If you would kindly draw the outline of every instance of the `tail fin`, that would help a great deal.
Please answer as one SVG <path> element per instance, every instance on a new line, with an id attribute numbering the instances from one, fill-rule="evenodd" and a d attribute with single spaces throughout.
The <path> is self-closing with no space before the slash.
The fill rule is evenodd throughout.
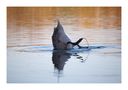
<path id="1" fill-rule="evenodd" d="M 67 44 L 72 44 L 73 46 L 73 47 L 77 45 L 80 49 L 82 47 L 78 44 L 84 39 L 82 38 L 81 37 L 78 41 L 74 42 L 67 42 Z"/>
<path id="2" fill-rule="evenodd" d="M 77 45 L 83 40 L 83 39 L 84 38 L 80 38 L 79 40 L 74 43 Z"/>

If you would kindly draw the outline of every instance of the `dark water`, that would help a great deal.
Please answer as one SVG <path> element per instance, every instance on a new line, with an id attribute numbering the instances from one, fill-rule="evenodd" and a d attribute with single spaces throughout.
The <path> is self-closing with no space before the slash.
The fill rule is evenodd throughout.
<path id="1" fill-rule="evenodd" d="M 7 43 L 8 49 L 7 47 L 8 52 L 7 54 L 8 58 L 7 63 L 7 82 L 12 83 L 58 83 L 56 82 L 65 83 L 120 83 L 121 81 L 121 23 L 121 12 L 120 8 L 116 7 L 102 8 L 98 7 L 92 8 L 68 8 L 70 7 L 64 8 L 51 8 L 53 7 L 47 8 L 30 8 L 32 7 L 27 8 L 23 7 L 17 8 L 8 7 L 7 10 Z M 70 51 L 53 51 L 51 39 L 52 34 L 57 22 L 55 20 L 59 19 L 63 26 L 67 35 L 71 38 L 72 41 L 77 41 L 81 36 L 87 38 L 90 47 L 81 49 L 76 48 Z M 86 45 L 86 42 L 82 41 L 81 45 Z"/>

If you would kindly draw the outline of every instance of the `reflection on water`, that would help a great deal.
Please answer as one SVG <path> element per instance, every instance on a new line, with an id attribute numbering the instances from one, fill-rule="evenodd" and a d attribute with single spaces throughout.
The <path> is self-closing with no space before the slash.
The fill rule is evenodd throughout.
<path id="1" fill-rule="evenodd" d="M 82 57 L 82 56 L 77 53 L 79 52 L 70 52 L 63 50 L 54 50 L 53 52 L 52 59 L 54 66 L 54 68 L 58 70 L 59 72 L 62 71 L 66 62 L 66 60 L 67 62 L 69 58 L 70 60 L 71 56 L 77 57 L 76 58 L 82 62 L 84 62 L 88 59 L 89 53 L 89 51 L 86 51 L 87 53 L 86 57 Z"/>
<path id="2" fill-rule="evenodd" d="M 7 82 L 10 83 L 56 83 L 56 75 L 59 79 L 61 76 L 61 80 L 57 81 L 64 83 L 120 83 L 121 81 L 121 23 L 121 7 L 7 7 L 7 42 L 8 50 L 7 54 L 8 58 L 7 63 Z M 83 49 L 76 49 L 72 51 L 53 51 L 51 39 L 52 34 L 55 27 L 57 23 L 56 20 L 59 19 L 64 28 L 66 33 L 73 42 L 77 40 L 82 37 L 87 39 L 89 43 L 91 50 Z M 80 45 L 87 45 L 85 41 Z M 54 77 L 53 72 L 55 75 Z"/>
<path id="3" fill-rule="evenodd" d="M 54 65 L 54 72 L 57 77 L 57 81 L 59 84 L 60 80 L 60 76 L 61 78 L 63 74 L 63 70 L 66 63 L 71 57 L 72 56 L 74 56 L 75 57 L 83 63 L 84 62 L 88 59 L 89 53 L 87 54 L 86 58 L 84 58 L 77 53 L 76 52 L 74 53 L 70 53 L 64 50 L 54 50 L 52 56 L 52 61 Z M 89 52 L 88 50 L 87 52 Z"/>
<path id="4" fill-rule="evenodd" d="M 66 51 L 53 51 L 53 54 L 52 59 L 55 69 L 57 69 L 59 71 L 63 70 L 65 63 L 70 57 L 72 55 L 70 53 L 66 53 Z"/>
<path id="5" fill-rule="evenodd" d="M 63 73 L 64 66 L 66 62 L 67 60 L 68 62 L 68 60 L 71 56 L 71 54 L 66 52 L 67 51 L 58 50 L 60 51 L 53 51 L 52 59 L 54 66 L 54 70 L 55 68 L 54 73 L 56 74 L 57 78 L 57 82 L 61 81 L 60 80 L 61 75 L 62 77 L 62 71 Z"/>

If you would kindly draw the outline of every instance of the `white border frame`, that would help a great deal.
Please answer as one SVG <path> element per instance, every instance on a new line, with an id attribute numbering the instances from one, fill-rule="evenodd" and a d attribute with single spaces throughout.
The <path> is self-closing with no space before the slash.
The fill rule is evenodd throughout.
<path id="1" fill-rule="evenodd" d="M 77 90 L 81 89 L 86 90 L 95 90 L 93 89 L 102 90 L 115 90 L 113 89 L 120 90 L 127 90 L 128 86 L 128 59 L 128 33 L 128 20 L 128 1 L 126 0 L 1 0 L 0 3 L 0 13 L 1 11 L 0 18 L 0 22 L 1 20 L 0 27 L 0 64 L 0 89 L 3 90 L 36 90 L 34 89 L 41 90 L 45 89 L 47 90 L 51 89 L 60 90 L 60 89 L 64 90 L 68 89 L 73 90 Z M 7 64 L 6 59 L 7 61 L 6 52 L 7 54 L 6 48 L 7 38 L 6 31 L 7 33 L 6 10 L 7 6 L 91 6 L 121 6 L 122 8 L 122 45 L 122 82 L 123 83 L 115 84 L 110 83 L 106 84 L 97 84 L 93 83 L 87 84 L 89 83 L 81 84 L 34 84 L 36 83 L 28 84 L 7 84 L 6 80 L 7 78 L 7 73 L 6 69 Z"/>

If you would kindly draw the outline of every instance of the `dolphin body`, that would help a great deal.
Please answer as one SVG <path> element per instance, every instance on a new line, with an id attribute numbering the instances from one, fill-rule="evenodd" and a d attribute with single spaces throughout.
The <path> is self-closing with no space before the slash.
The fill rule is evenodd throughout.
<path id="1" fill-rule="evenodd" d="M 67 50 L 71 49 L 75 46 L 77 45 L 80 49 L 82 47 L 78 44 L 84 39 L 82 38 L 81 38 L 76 42 L 71 42 L 70 38 L 68 37 L 64 31 L 63 27 L 62 26 L 58 20 L 58 24 L 57 27 L 54 28 L 54 31 L 52 37 L 52 41 L 54 49 L 55 50 Z"/>
<path id="2" fill-rule="evenodd" d="M 71 41 L 67 35 L 66 35 L 62 26 L 58 20 L 58 24 L 57 27 L 54 28 L 54 31 L 52 37 L 52 41 L 54 49 L 55 50 L 62 50 L 67 49 L 65 50 L 69 49 L 72 49 L 73 47 L 73 45 L 71 44 L 67 44 L 68 42 L 72 42 Z"/>

